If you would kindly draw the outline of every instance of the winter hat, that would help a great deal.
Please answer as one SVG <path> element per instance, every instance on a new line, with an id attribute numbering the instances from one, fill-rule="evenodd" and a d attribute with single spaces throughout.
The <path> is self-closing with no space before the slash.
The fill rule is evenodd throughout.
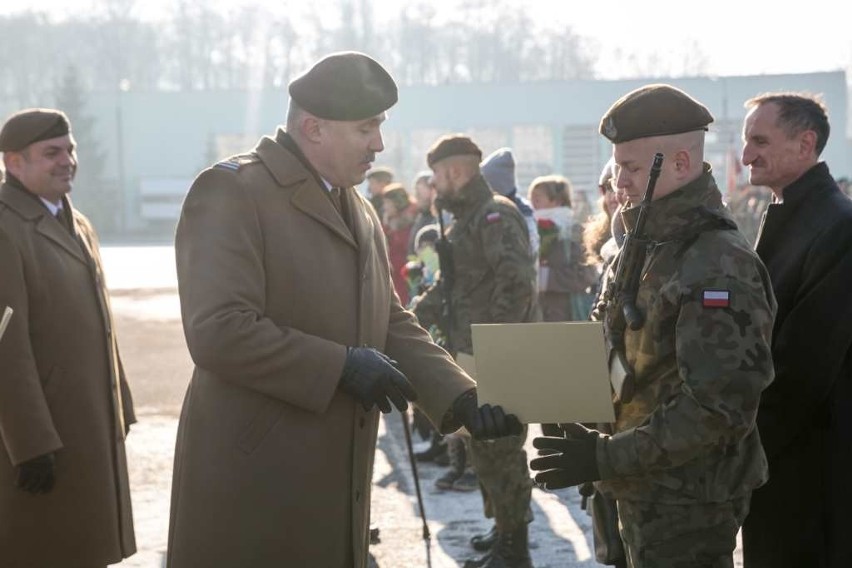
<path id="1" fill-rule="evenodd" d="M 517 193 L 517 184 L 515 176 L 515 162 L 511 148 L 500 148 L 492 153 L 483 160 L 481 164 L 481 171 L 483 176 L 494 191 L 504 196 L 511 196 Z"/>

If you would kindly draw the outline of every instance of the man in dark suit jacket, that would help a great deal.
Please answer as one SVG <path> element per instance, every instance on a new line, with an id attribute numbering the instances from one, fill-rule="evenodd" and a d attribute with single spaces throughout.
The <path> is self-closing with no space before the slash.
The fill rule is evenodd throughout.
<path id="1" fill-rule="evenodd" d="M 28 109 L 10 117 L 0 131 L 0 145 L 7 179 L 0 187 L 0 309 L 9 306 L 14 311 L 0 345 L 0 566 L 107 566 L 135 553 L 128 473 L 125 452 L 125 435 L 135 415 L 118 353 L 95 232 L 87 219 L 72 207 L 68 197 L 77 167 L 75 144 L 67 117 L 58 110 Z"/>
<path id="2" fill-rule="evenodd" d="M 840 190 L 819 156 L 828 139 L 829 125 L 824 104 L 810 96 L 785 93 L 763 95 L 747 101 L 742 163 L 750 168 L 750 184 L 770 187 L 774 195 L 759 231 L 756 249 L 769 270 L 778 305 L 771 348 L 777 377 L 762 395 L 757 422 L 769 462 L 770 482 L 753 493 L 750 514 L 743 527 L 744 560 L 746 568 L 771 567 L 852 567 L 852 549 L 844 541 L 852 527 L 846 515 L 852 508 L 852 492 L 848 480 L 852 451 L 852 396 L 852 292 L 852 203 Z"/>

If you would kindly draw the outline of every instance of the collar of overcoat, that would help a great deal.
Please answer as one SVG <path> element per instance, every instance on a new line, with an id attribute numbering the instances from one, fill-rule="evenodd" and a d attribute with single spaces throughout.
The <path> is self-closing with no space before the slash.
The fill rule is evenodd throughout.
<path id="1" fill-rule="evenodd" d="M 363 269 L 366 264 L 374 227 L 374 222 L 368 212 L 369 205 L 354 187 L 343 188 L 341 198 L 349 215 L 352 227 L 350 228 L 331 202 L 319 177 L 299 156 L 270 137 L 262 137 L 254 151 L 279 185 L 289 190 L 293 206 L 323 225 L 359 252 L 359 266 Z"/>
<path id="2" fill-rule="evenodd" d="M 0 201 L 26 220 L 34 223 L 37 232 L 57 245 L 88 267 L 88 263 L 78 242 L 35 196 L 25 189 L 8 181 L 0 187 Z M 63 208 L 70 212 L 73 220 L 73 213 L 70 202 L 67 198 L 63 196 Z"/>

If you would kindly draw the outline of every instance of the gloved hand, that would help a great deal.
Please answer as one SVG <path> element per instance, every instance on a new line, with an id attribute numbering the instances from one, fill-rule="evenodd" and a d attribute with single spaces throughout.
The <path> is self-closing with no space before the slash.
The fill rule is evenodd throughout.
<path id="1" fill-rule="evenodd" d="M 563 437 L 563 432 L 559 424 L 555 423 L 542 423 L 541 425 L 542 435 L 550 437 Z"/>
<path id="2" fill-rule="evenodd" d="M 596 447 L 598 438 L 602 436 L 598 431 L 588 429 L 579 424 L 565 424 L 561 426 L 567 438 L 549 437 L 538 437 L 533 440 L 533 446 L 541 451 L 539 457 L 530 461 L 530 469 L 541 472 L 535 475 L 535 481 L 547 489 L 556 489 L 573 486 L 590 481 L 596 481 L 601 478 L 596 459 Z"/>
<path id="3" fill-rule="evenodd" d="M 48 493 L 52 490 L 55 480 L 55 473 L 54 468 L 55 458 L 53 453 L 38 456 L 20 464 L 18 468 L 16 484 L 18 488 L 34 494 L 43 493 Z"/>
<path id="4" fill-rule="evenodd" d="M 476 389 L 471 389 L 457 398 L 453 405 L 453 414 L 469 432 L 473 438 L 478 440 L 489 439 L 521 434 L 524 429 L 515 414 L 506 414 L 501 406 L 492 406 L 488 403 L 478 407 Z"/>
<path id="5" fill-rule="evenodd" d="M 348 347 L 343 371 L 339 384 L 340 389 L 352 396 L 361 403 L 365 410 L 370 410 L 375 404 L 384 413 L 392 412 L 391 403 L 401 412 L 407 409 L 407 401 L 416 401 L 417 395 L 413 387 L 406 377 L 397 367 L 397 363 L 376 349 L 365 347 Z"/>

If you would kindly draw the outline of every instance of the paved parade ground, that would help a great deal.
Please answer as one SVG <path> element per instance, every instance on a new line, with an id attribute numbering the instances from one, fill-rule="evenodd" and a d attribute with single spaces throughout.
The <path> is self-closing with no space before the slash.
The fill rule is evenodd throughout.
<path id="1" fill-rule="evenodd" d="M 133 426 L 127 443 L 138 554 L 118 565 L 122 568 L 158 568 L 163 566 L 167 539 L 170 486 L 177 418 L 192 368 L 180 325 L 178 296 L 173 288 L 157 288 L 158 282 L 152 281 L 152 288 L 143 289 L 120 286 L 114 289 L 112 299 L 123 361 L 134 396 L 139 423 Z M 490 529 L 490 521 L 483 518 L 479 493 L 441 492 L 434 487 L 434 480 L 446 470 L 433 464 L 420 464 L 420 476 L 431 539 L 428 545 L 422 538 L 422 524 L 418 513 L 411 471 L 406 451 L 400 414 L 394 413 L 381 422 L 375 464 L 371 522 L 380 529 L 380 542 L 370 547 L 373 564 L 381 568 L 414 567 L 455 567 L 476 554 L 468 545 L 470 536 Z M 599 566 L 593 559 L 590 519 L 580 507 L 580 498 L 574 488 L 551 493 L 534 488 L 533 493 L 533 510 L 535 517 L 530 529 L 530 549 L 536 568 L 578 567 L 587 568 Z M 428 444 L 415 435 L 415 449 L 424 449 Z M 105 257 L 109 279 L 111 259 L 108 253 Z M 530 438 L 539 431 L 534 425 L 530 430 Z"/>

